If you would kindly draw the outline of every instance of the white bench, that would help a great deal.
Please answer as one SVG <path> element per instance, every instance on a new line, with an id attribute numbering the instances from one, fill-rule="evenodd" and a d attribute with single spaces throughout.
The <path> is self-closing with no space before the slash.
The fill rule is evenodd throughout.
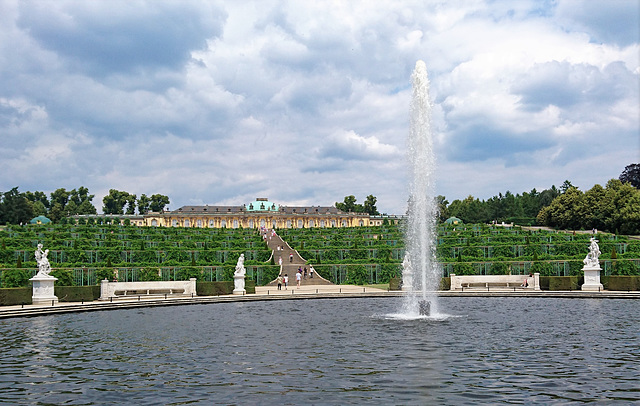
<path id="1" fill-rule="evenodd" d="M 540 290 L 539 273 L 535 273 L 531 276 L 527 275 L 460 275 L 450 274 L 450 290 L 460 290 L 476 288 L 482 288 L 489 291 L 492 287 L 512 290 L 515 289 L 525 289 Z M 527 287 L 523 286 L 525 279 Z"/>
<path id="2" fill-rule="evenodd" d="M 192 296 L 196 295 L 196 278 L 192 278 L 188 281 L 155 281 L 133 282 L 110 282 L 107 280 L 101 280 L 101 295 L 99 300 L 109 300 L 112 298 L 117 298 L 129 295 L 178 295 Z"/>

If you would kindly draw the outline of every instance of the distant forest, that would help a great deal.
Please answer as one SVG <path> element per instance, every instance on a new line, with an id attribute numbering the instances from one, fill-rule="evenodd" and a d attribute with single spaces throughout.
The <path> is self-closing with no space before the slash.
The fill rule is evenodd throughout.
<path id="1" fill-rule="evenodd" d="M 567 180 L 558 189 L 554 186 L 539 192 L 535 189 L 521 194 L 501 193 L 485 201 L 469 196 L 463 200 L 454 200 L 450 204 L 444 196 L 438 196 L 440 221 L 456 217 L 467 223 L 480 223 L 503 222 L 525 225 L 538 225 L 561 229 L 596 229 L 618 234 L 640 235 L 640 164 L 631 164 L 626 167 L 618 179 L 611 179 L 604 187 L 597 185 L 584 192 Z M 97 210 L 92 202 L 94 197 L 84 186 L 68 191 L 63 188 L 57 189 L 48 196 L 43 192 L 20 192 L 18 186 L 0 194 L 0 224 L 26 224 L 34 217 L 43 215 L 55 222 L 76 214 L 96 214 Z M 144 214 L 150 211 L 161 212 L 170 203 L 167 196 L 159 194 L 137 196 L 128 192 L 111 189 L 103 199 L 102 213 L 111 215 L 134 214 Z M 377 214 L 376 197 L 370 194 L 362 206 L 355 204 L 355 196 L 346 196 L 344 203 L 336 203 L 336 208 Z"/>

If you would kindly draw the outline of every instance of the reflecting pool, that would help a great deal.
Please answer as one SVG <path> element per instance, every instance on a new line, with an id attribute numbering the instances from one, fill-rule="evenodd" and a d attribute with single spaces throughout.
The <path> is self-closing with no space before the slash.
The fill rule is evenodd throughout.
<path id="1" fill-rule="evenodd" d="M 0 403 L 92 405 L 115 404 L 408 404 L 459 404 L 603 402 L 625 404 L 640 401 L 640 300 L 619 300 L 527 298 L 462 298 L 440 297 L 440 315 L 436 318 L 403 319 L 396 316 L 402 304 L 402 298 L 283 300 L 120 310 L 0 320 Z"/>

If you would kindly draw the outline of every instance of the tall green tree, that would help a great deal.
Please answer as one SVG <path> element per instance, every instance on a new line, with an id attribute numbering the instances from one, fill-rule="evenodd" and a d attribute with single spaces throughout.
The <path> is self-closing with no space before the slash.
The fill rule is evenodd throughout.
<path id="1" fill-rule="evenodd" d="M 376 205 L 377 199 L 376 197 L 372 195 L 368 195 L 364 203 L 363 207 L 363 211 L 371 215 L 378 215 L 380 214 L 377 209 Z"/>
<path id="2" fill-rule="evenodd" d="M 636 188 L 640 190 L 640 164 L 631 164 L 626 166 L 618 179 L 624 183 L 627 182 Z"/>
<path id="3" fill-rule="evenodd" d="M 141 194 L 137 201 L 138 213 L 142 215 L 147 213 L 149 211 L 151 200 L 146 194 Z"/>
<path id="4" fill-rule="evenodd" d="M 108 194 L 103 199 L 103 213 L 108 214 L 124 214 L 124 207 L 129 200 L 131 195 L 125 191 L 121 191 L 114 189 L 110 189 Z"/>
<path id="5" fill-rule="evenodd" d="M 168 196 L 160 194 L 153 194 L 150 199 L 151 200 L 149 204 L 149 209 L 154 212 L 164 212 L 166 206 L 170 204 L 170 201 Z"/>
<path id="6" fill-rule="evenodd" d="M 10 190 L 0 194 L 0 224 L 27 224 L 34 216 L 33 205 L 23 194 L 19 192 L 18 187 L 15 187 Z"/>

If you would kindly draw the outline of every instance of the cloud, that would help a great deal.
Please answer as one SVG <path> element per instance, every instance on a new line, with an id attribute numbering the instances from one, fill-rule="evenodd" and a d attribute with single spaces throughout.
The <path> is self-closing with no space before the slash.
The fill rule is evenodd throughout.
<path id="1" fill-rule="evenodd" d="M 0 183 L 0 191 L 18 184 L 21 190 L 45 191 L 86 186 L 96 195 L 96 207 L 110 188 L 150 194 L 169 194 L 172 209 L 191 202 L 240 204 L 261 195 L 283 204 L 330 204 L 354 193 L 361 200 L 370 193 L 378 197 L 378 209 L 391 213 L 404 213 L 407 192 L 406 139 L 409 132 L 410 76 L 417 59 L 425 60 L 429 71 L 439 178 L 437 192 L 451 200 L 471 194 L 484 199 L 508 189 L 515 193 L 568 180 L 586 186 L 618 176 L 624 165 L 638 160 L 640 45 L 633 28 L 638 22 L 635 2 L 553 2 L 497 2 L 478 0 L 458 2 L 283 2 L 275 0 L 213 3 L 207 1 L 167 2 L 50 2 L 6 0 L 0 4 L 0 167 L 5 176 Z M 585 174 L 585 162 L 594 162 L 604 160 L 592 174 Z"/>
<path id="2" fill-rule="evenodd" d="M 205 48 L 207 39 L 220 34 L 225 15 L 222 11 L 207 7 L 202 3 L 183 3 L 163 2 L 143 3 L 118 0 L 106 3 L 63 1 L 48 4 L 44 8 L 42 3 L 35 1 L 20 2 L 20 15 L 17 26 L 29 33 L 40 45 L 65 59 L 73 70 L 101 76 L 109 76 L 121 73 L 136 74 L 140 71 L 162 69 L 179 70 L 190 57 L 192 50 Z"/>
<path id="3" fill-rule="evenodd" d="M 399 156 L 396 146 L 383 144 L 376 137 L 363 137 L 352 131 L 340 131 L 330 135 L 320 149 L 319 153 L 320 157 L 328 157 L 347 160 L 353 159 L 358 160 L 366 160 L 389 159 Z"/>

